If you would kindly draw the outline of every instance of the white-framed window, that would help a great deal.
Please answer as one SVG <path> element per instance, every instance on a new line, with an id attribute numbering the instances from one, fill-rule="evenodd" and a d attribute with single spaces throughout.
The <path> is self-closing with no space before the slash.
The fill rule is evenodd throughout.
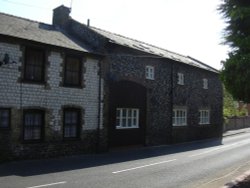
<path id="1" fill-rule="evenodd" d="M 173 126 L 183 126 L 187 125 L 187 110 L 184 108 L 175 108 L 177 109 L 173 109 L 173 115 L 172 120 Z"/>
<path id="2" fill-rule="evenodd" d="M 177 80 L 178 78 L 177 83 L 177 84 L 182 85 L 184 85 L 184 74 L 182 73 L 178 73 L 177 76 Z"/>
<path id="3" fill-rule="evenodd" d="M 204 78 L 203 81 L 203 89 L 208 89 L 208 79 Z"/>
<path id="4" fill-rule="evenodd" d="M 199 110 L 199 124 L 202 125 L 206 124 L 210 124 L 210 111 L 208 110 Z"/>
<path id="5" fill-rule="evenodd" d="M 154 67 L 152 66 L 148 66 L 150 65 L 146 66 L 145 71 L 146 80 L 147 79 L 154 80 L 154 73 L 155 75 L 154 71 Z"/>
<path id="6" fill-rule="evenodd" d="M 135 128 L 139 128 L 139 109 L 133 108 L 117 108 L 116 111 L 116 128 L 119 129 Z"/>

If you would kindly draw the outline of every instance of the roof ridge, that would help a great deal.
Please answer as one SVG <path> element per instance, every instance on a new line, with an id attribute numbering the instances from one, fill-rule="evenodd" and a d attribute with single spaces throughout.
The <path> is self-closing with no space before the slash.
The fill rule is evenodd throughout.
<path id="1" fill-rule="evenodd" d="M 135 39 L 133 39 L 129 37 L 127 37 L 123 35 L 109 31 L 107 31 L 107 30 L 92 26 L 89 27 L 92 28 L 106 32 L 110 34 L 113 34 L 124 38 L 139 42 L 142 42 L 140 41 L 139 41 Z"/>
<path id="2" fill-rule="evenodd" d="M 180 54 L 179 53 L 168 50 L 162 47 L 157 46 L 146 42 L 142 41 L 129 37 L 116 33 L 109 31 L 108 31 L 104 29 L 99 28 L 92 26 L 89 27 L 92 28 L 100 30 L 104 32 L 106 32 L 110 34 L 117 35 L 115 36 L 123 37 L 123 38 L 131 40 L 137 42 L 147 45 L 151 46 L 152 47 L 157 48 L 161 50 L 167 51 L 167 52 L 175 54 L 183 57 L 187 57 L 187 56 Z"/>
<path id="3" fill-rule="evenodd" d="M 46 23 L 37 21 L 22 17 L 13 15 L 11 14 L 6 13 L 2 12 L 0 12 L 0 14 L 7 16 L 14 17 L 12 18 L 17 18 L 23 20 L 35 23 L 45 24 L 51 26 L 53 25 Z"/>

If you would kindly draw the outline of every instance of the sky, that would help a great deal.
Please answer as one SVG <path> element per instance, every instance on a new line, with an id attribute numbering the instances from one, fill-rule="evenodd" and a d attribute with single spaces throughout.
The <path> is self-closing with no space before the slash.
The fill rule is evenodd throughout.
<path id="1" fill-rule="evenodd" d="M 71 8 L 71 17 L 79 22 L 86 24 L 88 19 L 90 19 L 90 25 L 96 27 L 115 33 L 151 44 L 184 55 L 193 57 L 217 69 L 222 69 L 221 61 L 227 59 L 227 54 L 230 50 L 228 46 L 223 45 L 223 30 L 226 25 L 224 20 L 217 10 L 218 5 L 221 3 L 221 0 L 0 0 L 0 12 L 9 14 L 45 23 L 52 24 L 52 19 L 53 9 L 63 4 Z"/>

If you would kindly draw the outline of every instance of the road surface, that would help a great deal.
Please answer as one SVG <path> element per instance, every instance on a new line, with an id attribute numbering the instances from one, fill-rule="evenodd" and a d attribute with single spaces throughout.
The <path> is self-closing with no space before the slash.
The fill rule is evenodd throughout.
<path id="1" fill-rule="evenodd" d="M 215 139 L 198 142 L 181 144 L 170 146 L 151 147 L 127 150 L 125 151 L 112 151 L 108 153 L 93 155 L 76 156 L 57 159 L 26 161 L 13 162 L 0 165 L 0 188 L 38 188 L 42 187 L 57 188 L 150 188 L 199 188 L 217 187 L 232 179 L 245 171 L 250 169 L 250 132 L 244 133 L 225 137 L 221 140 Z"/>

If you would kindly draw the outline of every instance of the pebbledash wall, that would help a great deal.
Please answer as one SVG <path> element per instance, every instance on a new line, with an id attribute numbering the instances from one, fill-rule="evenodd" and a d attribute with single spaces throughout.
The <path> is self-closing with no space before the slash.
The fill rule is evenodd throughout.
<path id="1" fill-rule="evenodd" d="M 99 74 L 100 69 L 99 60 L 88 57 L 84 58 L 83 69 L 83 88 L 70 88 L 59 86 L 62 81 L 63 61 L 63 57 L 64 51 L 59 49 L 47 51 L 46 71 L 46 84 L 30 84 L 21 81 L 22 70 L 23 50 L 24 46 L 17 43 L 0 42 L 0 56 L 2 60 L 5 53 L 9 53 L 10 61 L 16 63 L 4 64 L 0 67 L 0 108 L 11 108 L 11 125 L 9 129 L 0 130 L 0 149 L 2 158 L 10 157 L 27 158 L 37 158 L 86 152 L 94 151 L 98 146 L 97 140 L 101 141 L 101 137 L 103 129 L 102 112 L 103 104 L 98 102 L 103 99 L 103 82 Z M 23 142 L 22 114 L 23 110 L 28 108 L 35 109 L 41 109 L 45 110 L 45 120 L 44 139 L 38 143 L 27 143 Z M 67 141 L 63 140 L 63 129 L 62 124 L 63 106 L 73 107 L 77 107 L 81 109 L 82 121 L 80 139 L 73 141 Z"/>

